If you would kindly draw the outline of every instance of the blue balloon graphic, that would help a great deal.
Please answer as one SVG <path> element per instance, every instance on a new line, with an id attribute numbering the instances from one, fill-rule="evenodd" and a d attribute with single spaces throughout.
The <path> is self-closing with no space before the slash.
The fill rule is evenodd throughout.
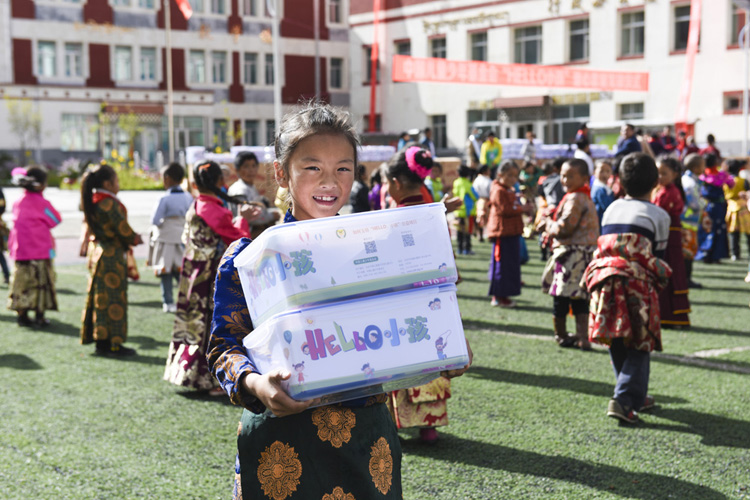
<path id="1" fill-rule="evenodd" d="M 292 335 L 291 331 L 287 330 L 283 333 L 283 334 L 285 341 L 289 344 L 290 344 L 292 339 Z"/>

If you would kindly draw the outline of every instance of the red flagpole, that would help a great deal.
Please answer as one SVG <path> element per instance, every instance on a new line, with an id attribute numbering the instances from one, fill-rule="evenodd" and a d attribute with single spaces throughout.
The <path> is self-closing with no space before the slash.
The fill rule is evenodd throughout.
<path id="1" fill-rule="evenodd" d="M 370 69 L 370 103 L 369 126 L 368 128 L 369 132 L 376 132 L 376 101 L 377 79 L 377 67 L 379 47 L 378 39 L 379 37 L 379 15 L 381 7 L 381 0 L 373 0 L 373 13 L 374 17 L 373 24 L 373 43 L 371 48 Z"/>

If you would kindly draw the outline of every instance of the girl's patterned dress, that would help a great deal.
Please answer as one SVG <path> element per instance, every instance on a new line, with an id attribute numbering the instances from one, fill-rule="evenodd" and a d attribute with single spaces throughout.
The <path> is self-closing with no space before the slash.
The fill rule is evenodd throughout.
<path id="1" fill-rule="evenodd" d="M 240 382 L 245 374 L 257 371 L 245 351 L 242 340 L 253 328 L 234 261 L 238 254 L 250 244 L 250 239 L 244 238 L 230 245 L 220 264 L 216 282 L 215 307 L 208 357 L 210 367 L 233 403 L 245 407 L 238 430 L 238 454 L 235 469 L 234 498 L 273 500 L 401 499 L 401 449 L 397 433 L 385 404 L 385 394 L 312 409 L 284 418 L 274 418 L 258 400 L 240 392 Z M 295 221 L 288 212 L 284 222 Z"/>
<path id="2" fill-rule="evenodd" d="M 94 211 L 90 228 L 93 238 L 87 257 L 90 276 L 88 284 L 86 305 L 83 312 L 81 331 L 81 343 L 86 344 L 102 340 L 109 340 L 114 344 L 123 344 L 127 338 L 127 251 L 135 242 L 136 234 L 127 221 L 127 212 L 124 206 L 113 194 L 103 190 L 95 190 L 93 195 Z"/>

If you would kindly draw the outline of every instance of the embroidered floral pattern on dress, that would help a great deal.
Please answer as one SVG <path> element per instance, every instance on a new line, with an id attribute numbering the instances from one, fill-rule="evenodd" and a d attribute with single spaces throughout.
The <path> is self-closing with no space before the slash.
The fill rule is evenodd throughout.
<path id="1" fill-rule="evenodd" d="M 371 457 L 369 463 L 369 470 L 375 487 L 384 495 L 390 490 L 392 482 L 393 462 L 390 447 L 387 441 L 384 437 L 380 437 L 371 448 Z"/>
<path id="2" fill-rule="evenodd" d="M 284 500 L 292 495 L 297 489 L 302 472 L 302 466 L 293 447 L 276 440 L 271 446 L 267 447 L 265 452 L 262 452 L 257 472 L 257 476 L 265 495 L 274 500 Z"/>
<path id="3" fill-rule="evenodd" d="M 349 493 L 345 493 L 341 487 L 336 487 L 331 494 L 325 494 L 321 500 L 356 500 L 353 494 Z"/>
<path id="4" fill-rule="evenodd" d="M 356 423 L 356 418 L 354 412 L 348 408 L 333 406 L 324 406 L 314 410 L 312 414 L 312 422 L 318 427 L 318 437 L 323 441 L 329 441 L 336 448 L 340 448 L 344 443 L 348 443 L 351 438 L 351 432 Z"/>

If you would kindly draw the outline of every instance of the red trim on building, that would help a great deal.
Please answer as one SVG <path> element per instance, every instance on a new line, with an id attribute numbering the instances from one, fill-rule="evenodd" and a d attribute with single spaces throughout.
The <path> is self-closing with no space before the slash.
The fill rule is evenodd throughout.
<path id="1" fill-rule="evenodd" d="M 184 49 L 172 48 L 172 69 L 173 91 L 184 91 L 188 90 L 186 83 L 185 58 L 185 53 Z M 159 86 L 159 90 L 166 90 L 167 87 L 166 82 L 166 48 L 162 48 L 162 71 L 163 79 Z"/>
<path id="2" fill-rule="evenodd" d="M 239 14 L 239 0 L 231 0 L 231 14 L 228 19 L 227 25 L 228 33 L 238 36 L 243 33 L 243 25 L 241 16 Z"/>
<path id="3" fill-rule="evenodd" d="M 113 24 L 113 9 L 108 0 L 87 0 L 83 7 L 83 22 L 92 22 L 100 24 Z"/>
<path id="4" fill-rule="evenodd" d="M 638 54 L 636 55 L 628 55 L 618 56 L 616 60 L 618 61 L 631 60 L 643 59 L 644 58 L 644 54 Z"/>
<path id="5" fill-rule="evenodd" d="M 287 8 L 284 9 L 284 16 L 280 23 L 281 35 L 283 37 L 307 39 L 314 39 L 314 2 L 307 0 L 306 1 L 286 2 Z M 319 19 L 320 23 L 319 34 L 319 40 L 329 40 L 329 30 L 326 24 L 326 11 L 325 9 L 327 2 L 321 0 L 319 3 Z"/>
<path id="6" fill-rule="evenodd" d="M 110 46 L 105 44 L 92 44 L 89 44 L 89 77 L 86 81 L 86 87 L 105 87 L 109 88 L 115 86 L 114 82 L 111 77 L 110 66 Z"/>
<path id="7" fill-rule="evenodd" d="M 169 0 L 171 17 L 170 19 L 171 23 L 171 30 L 187 30 L 188 22 L 183 15 L 175 1 Z M 157 27 L 163 29 L 164 29 L 164 14 L 163 3 L 161 0 L 157 0 L 159 5 L 159 9 L 157 13 Z"/>
<path id="8" fill-rule="evenodd" d="M 286 82 L 282 89 L 282 102 L 285 104 L 295 104 L 302 100 L 307 100 L 315 97 L 315 84 L 314 80 L 315 60 L 314 56 L 303 56 L 286 54 L 284 57 L 284 61 L 286 76 Z M 326 102 L 330 101 L 330 97 L 327 86 L 327 59 L 321 56 L 320 61 L 320 82 L 321 94 L 319 98 Z"/>
<path id="9" fill-rule="evenodd" d="M 11 0 L 11 18 L 35 19 L 35 5 L 33 0 Z"/>
<path id="10" fill-rule="evenodd" d="M 19 84 L 27 84 L 36 85 L 37 81 L 33 71 L 33 54 L 32 41 L 27 39 L 12 39 L 13 53 L 13 71 L 14 83 Z"/>
<path id="11" fill-rule="evenodd" d="M 618 8 L 617 11 L 619 13 L 635 11 L 644 11 L 644 17 L 645 15 L 645 6 L 643 5 L 637 5 L 635 6 L 627 6 Z"/>
<path id="12" fill-rule="evenodd" d="M 241 76 L 240 53 L 235 50 L 232 54 L 232 83 L 229 88 L 229 101 L 236 103 L 245 103 L 244 89 L 241 80 Z"/>
<path id="13" fill-rule="evenodd" d="M 434 0 L 383 0 L 383 11 L 428 3 Z M 449 12 L 474 8 L 478 8 L 503 4 L 518 2 L 524 0 L 495 0 L 497 1 L 486 2 L 468 6 L 449 9 L 444 9 L 432 12 L 429 14 L 435 14 Z M 372 12 L 372 0 L 351 0 L 350 9 L 350 15 L 363 14 Z"/>
<path id="14" fill-rule="evenodd" d="M 120 103 L 107 103 L 102 112 L 109 113 L 127 114 L 131 113 L 138 114 L 155 114 L 160 115 L 165 113 L 164 106 L 155 104 L 142 104 Z"/>

